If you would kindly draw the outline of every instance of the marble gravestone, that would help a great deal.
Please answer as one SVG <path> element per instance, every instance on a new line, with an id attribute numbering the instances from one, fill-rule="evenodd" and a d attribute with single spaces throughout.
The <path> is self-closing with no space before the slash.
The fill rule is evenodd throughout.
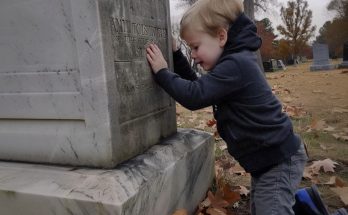
<path id="1" fill-rule="evenodd" d="M 168 47 L 168 22 L 166 5 L 159 0 L 139 1 L 128 1 L 124 0 L 104 1 L 65 0 L 53 1 L 40 0 L 30 3 L 20 0 L 1 2 L 0 16 L 0 159 L 109 168 L 142 152 L 163 138 L 176 132 L 175 109 L 174 102 L 154 82 L 144 54 L 145 45 L 152 41 L 158 43 L 163 50 L 167 59 L 171 59 Z"/>
<path id="2" fill-rule="evenodd" d="M 329 52 L 328 45 L 326 44 L 315 43 L 314 45 L 313 43 L 313 62 L 311 66 L 310 65 L 310 70 L 312 71 L 327 70 L 331 70 L 335 68 L 335 66 L 330 64 L 329 57 Z"/>
<path id="3" fill-rule="evenodd" d="M 343 61 L 339 66 L 339 68 L 348 68 L 348 41 L 346 41 L 343 46 Z"/>
<path id="4" fill-rule="evenodd" d="M 214 166 L 214 141 L 210 134 L 198 130 L 176 128 L 175 103 L 154 81 L 145 57 L 145 46 L 151 42 L 157 43 L 172 66 L 171 55 L 169 0 L 38 0 L 34 1 L 16 0 L 3 0 L 0 9 L 0 206 L 0 214 L 23 215 L 86 215 L 90 214 L 113 215 L 171 215 L 176 209 L 185 208 L 192 214 L 213 180 Z"/>

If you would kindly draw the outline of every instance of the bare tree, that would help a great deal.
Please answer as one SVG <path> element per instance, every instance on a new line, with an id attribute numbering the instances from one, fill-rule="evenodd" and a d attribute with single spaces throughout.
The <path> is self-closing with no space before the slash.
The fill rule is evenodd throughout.
<path id="1" fill-rule="evenodd" d="M 348 16 L 348 0 L 330 0 L 332 1 L 328 4 L 327 9 L 330 11 L 336 11 L 338 14 L 338 18 L 347 18 Z"/>
<path id="2" fill-rule="evenodd" d="M 281 7 L 281 19 L 285 25 L 279 25 L 277 28 L 280 34 L 284 36 L 286 40 L 289 40 L 291 45 L 292 50 L 293 58 L 299 54 L 302 48 L 309 40 L 314 34 L 316 26 L 312 26 L 312 11 L 308 9 L 308 2 L 305 0 L 296 0 L 287 2 L 287 7 Z"/>

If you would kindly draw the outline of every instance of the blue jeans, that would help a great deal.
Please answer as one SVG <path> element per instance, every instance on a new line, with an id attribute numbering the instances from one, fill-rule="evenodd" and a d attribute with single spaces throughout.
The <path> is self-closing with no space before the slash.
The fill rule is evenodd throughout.
<path id="1" fill-rule="evenodd" d="M 304 168 L 308 158 L 303 145 L 302 143 L 299 150 L 287 160 L 275 166 L 260 176 L 251 178 L 251 190 L 250 194 L 251 202 L 251 215 L 294 215 L 292 208 L 295 202 L 295 195 L 302 178 Z"/>

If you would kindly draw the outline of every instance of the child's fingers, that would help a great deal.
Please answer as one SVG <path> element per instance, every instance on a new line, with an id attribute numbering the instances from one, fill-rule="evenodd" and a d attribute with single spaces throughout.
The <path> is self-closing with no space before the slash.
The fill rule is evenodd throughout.
<path id="1" fill-rule="evenodd" d="M 156 53 L 161 53 L 161 52 L 158 46 L 156 45 L 154 45 L 154 47 L 156 51 Z"/>
<path id="2" fill-rule="evenodd" d="M 152 65 L 153 61 L 152 57 L 148 54 L 146 55 L 148 62 L 149 60 L 150 65 L 151 63 Z"/>
<path id="3" fill-rule="evenodd" d="M 149 56 L 153 58 L 155 55 L 154 51 L 151 49 L 151 47 L 150 47 L 148 48 L 147 49 L 147 54 L 151 55 Z"/>

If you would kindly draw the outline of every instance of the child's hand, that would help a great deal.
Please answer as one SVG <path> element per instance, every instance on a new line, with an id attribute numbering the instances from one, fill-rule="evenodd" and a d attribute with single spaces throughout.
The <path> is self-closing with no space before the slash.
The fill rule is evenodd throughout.
<path id="1" fill-rule="evenodd" d="M 168 68 L 168 65 L 163 56 L 161 51 L 160 50 L 157 45 L 153 44 L 149 44 L 151 45 L 146 49 L 147 53 L 147 59 L 150 64 L 152 69 L 155 74 L 160 70 L 164 68 Z"/>

